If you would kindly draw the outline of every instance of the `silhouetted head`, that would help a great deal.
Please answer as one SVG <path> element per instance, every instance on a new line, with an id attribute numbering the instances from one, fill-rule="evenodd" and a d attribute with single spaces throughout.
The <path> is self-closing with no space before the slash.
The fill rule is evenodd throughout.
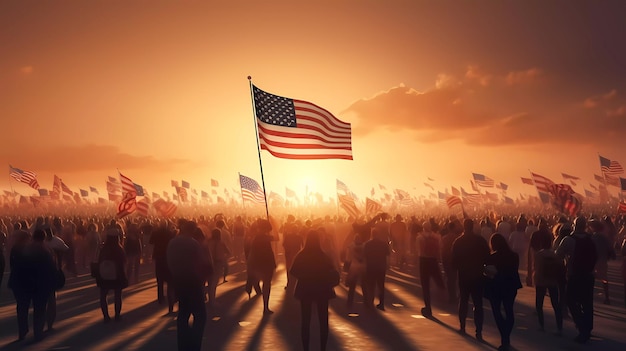
<path id="1" fill-rule="evenodd" d="M 496 233 L 491 236 L 490 241 L 490 246 L 492 250 L 493 251 L 498 252 L 511 251 L 505 238 L 500 233 Z"/>
<path id="2" fill-rule="evenodd" d="M 221 241 L 221 230 L 217 228 L 214 228 L 211 233 L 211 237 L 212 239 L 217 241 Z"/>
<path id="3" fill-rule="evenodd" d="M 574 221 L 574 232 L 585 232 L 587 227 L 587 222 L 585 218 L 586 217 L 578 216 Z"/>
<path id="4" fill-rule="evenodd" d="M 321 240 L 319 232 L 315 230 L 312 230 L 308 232 L 303 250 L 310 251 L 314 250 L 319 251 L 321 251 Z"/>
<path id="5" fill-rule="evenodd" d="M 216 227 L 221 229 L 222 228 L 226 225 L 225 224 L 224 220 L 221 219 L 216 222 Z"/>
<path id="6" fill-rule="evenodd" d="M 593 219 L 588 222 L 588 224 L 589 226 L 593 232 L 602 232 L 604 228 L 604 226 L 602 222 L 598 220 L 594 219 Z"/>
<path id="7" fill-rule="evenodd" d="M 40 229 L 36 229 L 33 234 L 33 238 L 32 236 L 34 242 L 43 242 L 46 236 L 44 230 Z"/>
<path id="8" fill-rule="evenodd" d="M 465 234 L 473 234 L 474 223 L 472 219 L 466 218 L 463 223 L 464 233 Z"/>

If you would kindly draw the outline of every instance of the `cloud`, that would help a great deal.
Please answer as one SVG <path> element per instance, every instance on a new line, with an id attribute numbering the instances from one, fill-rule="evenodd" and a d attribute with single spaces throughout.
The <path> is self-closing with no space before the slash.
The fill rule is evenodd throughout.
<path id="1" fill-rule="evenodd" d="M 588 99 L 596 106 L 602 103 L 604 114 L 589 108 L 584 108 L 564 92 L 567 87 L 559 87 L 557 82 L 553 82 L 538 68 L 495 74 L 485 72 L 471 65 L 460 79 L 448 74 L 439 75 L 431 88 L 421 92 L 401 84 L 376 94 L 372 97 L 356 101 L 344 111 L 355 115 L 356 119 L 353 125 L 353 133 L 359 137 L 382 129 L 413 131 L 417 140 L 431 143 L 449 140 L 460 140 L 473 145 L 518 145 L 568 143 L 610 145 L 614 143 L 625 145 L 626 141 L 622 140 L 615 131 L 626 131 L 626 119 L 618 117 L 626 115 L 626 101 L 621 101 L 615 89 Z M 591 102 L 582 105 L 591 106 Z"/>
<path id="2" fill-rule="evenodd" d="M 604 94 L 597 95 L 586 98 L 583 103 L 583 107 L 591 109 L 596 107 L 614 99 L 617 95 L 617 91 L 618 90 L 614 89 Z"/>
<path id="3" fill-rule="evenodd" d="M 4 159 L 16 166 L 37 170 L 39 172 L 55 172 L 62 173 L 92 171 L 105 171 L 110 172 L 116 169 L 145 169 L 157 171 L 167 169 L 177 165 L 190 164 L 190 160 L 180 159 L 158 159 L 152 156 L 138 156 L 123 152 L 117 147 L 109 145 L 91 145 L 44 147 L 37 145 L 23 145 L 0 151 L 0 159 Z"/>

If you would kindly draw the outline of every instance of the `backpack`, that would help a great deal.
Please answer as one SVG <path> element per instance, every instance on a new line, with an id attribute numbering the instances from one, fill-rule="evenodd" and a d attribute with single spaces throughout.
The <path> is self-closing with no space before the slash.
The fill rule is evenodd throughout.
<path id="1" fill-rule="evenodd" d="M 100 262 L 99 267 L 99 274 L 101 279 L 106 280 L 116 280 L 117 278 L 117 271 L 115 261 L 111 260 L 104 260 Z"/>
<path id="2" fill-rule="evenodd" d="M 575 240 L 575 247 L 574 252 L 570 258 L 571 262 L 572 273 L 575 275 L 584 275 L 593 274 L 597 258 L 597 254 L 594 242 L 588 234 L 583 238 L 579 238 L 573 234 L 572 236 Z"/>

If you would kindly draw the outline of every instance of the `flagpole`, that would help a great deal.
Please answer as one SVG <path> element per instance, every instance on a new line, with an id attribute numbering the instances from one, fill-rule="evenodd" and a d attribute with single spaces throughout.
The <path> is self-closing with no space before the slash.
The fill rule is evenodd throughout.
<path id="1" fill-rule="evenodd" d="M 260 150 L 260 146 L 258 129 L 255 104 L 254 103 L 254 97 L 253 86 L 251 80 L 251 76 L 248 76 L 249 83 L 250 89 L 251 99 L 253 114 L 257 146 L 258 156 L 259 160 L 261 177 L 263 189 L 264 199 L 266 211 L 266 216 L 269 221 L 269 213 L 265 186 L 264 179 L 264 175 L 261 156 Z M 243 193 L 242 196 L 243 198 Z"/>

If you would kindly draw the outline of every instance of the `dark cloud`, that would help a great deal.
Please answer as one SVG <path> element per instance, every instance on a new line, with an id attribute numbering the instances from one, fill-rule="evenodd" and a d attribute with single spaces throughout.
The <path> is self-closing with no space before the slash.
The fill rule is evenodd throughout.
<path id="1" fill-rule="evenodd" d="M 158 159 L 152 156 L 138 156 L 123 152 L 117 147 L 109 145 L 99 145 L 91 144 L 78 146 L 57 146 L 47 147 L 43 145 L 23 145 L 6 148 L 0 152 L 0 159 L 4 159 L 15 166 L 31 169 L 40 172 L 56 172 L 61 173 L 93 171 L 112 171 L 116 169 L 144 169 L 157 171 L 166 170 L 172 167 L 192 163 L 188 160 L 182 159 Z"/>
<path id="2" fill-rule="evenodd" d="M 608 89 L 584 99 L 574 100 L 567 94 L 560 94 L 567 88 L 559 86 L 558 82 L 538 68 L 534 68 L 497 74 L 488 73 L 475 66 L 469 66 L 462 78 L 445 75 L 440 75 L 431 89 L 421 92 L 403 85 L 398 86 L 352 104 L 345 112 L 356 114 L 357 120 L 354 124 L 354 135 L 364 135 L 380 129 L 414 131 L 417 139 L 423 142 L 438 142 L 455 139 L 459 139 L 474 145 L 503 145 L 557 143 L 570 143 L 603 145 L 626 144 L 616 131 L 626 131 L 626 100 L 615 89 Z"/>

